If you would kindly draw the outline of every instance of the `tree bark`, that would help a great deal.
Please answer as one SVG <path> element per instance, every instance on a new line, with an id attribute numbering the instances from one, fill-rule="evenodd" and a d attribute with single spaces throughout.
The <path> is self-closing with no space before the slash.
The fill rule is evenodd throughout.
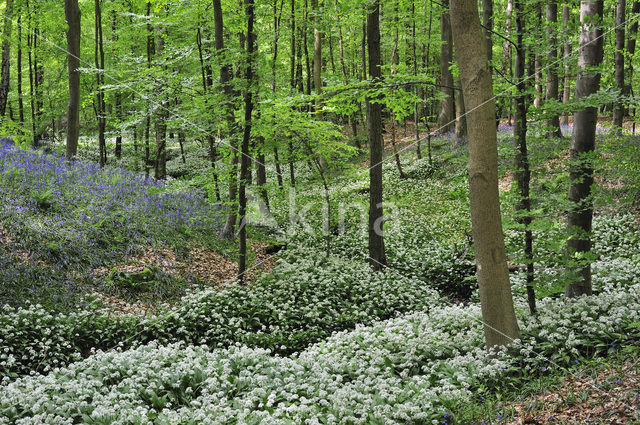
<path id="1" fill-rule="evenodd" d="M 221 236 L 224 239 L 230 239 L 234 237 L 237 218 L 238 199 L 237 195 L 238 191 L 238 145 L 236 135 L 237 126 L 234 115 L 233 108 L 233 100 L 236 95 L 232 86 L 232 80 L 233 74 L 231 64 L 223 55 L 225 47 L 224 42 L 224 26 L 222 6 L 220 0 L 213 0 L 215 45 L 216 52 L 222 62 L 220 69 L 220 84 L 222 85 L 225 96 L 225 103 L 223 106 L 225 110 L 225 119 L 230 125 L 228 134 L 230 149 L 231 161 L 228 191 L 229 211 Z"/>
<path id="2" fill-rule="evenodd" d="M 570 99 L 571 67 L 569 61 L 566 60 L 564 70 L 563 97 L 562 100 L 564 105 L 568 105 Z M 570 14 L 570 9 L 568 4 L 564 2 L 563 7 L 563 24 L 565 28 L 569 28 Z M 570 37 L 566 36 L 565 41 L 563 46 L 564 52 L 564 57 L 569 57 L 571 54 L 571 48 Z M 560 123 L 563 125 L 568 125 L 568 113 L 561 116 Z"/>
<path id="3" fill-rule="evenodd" d="M 628 58 L 628 63 L 625 72 L 625 78 L 628 83 L 624 85 L 623 91 L 623 95 L 628 96 L 631 92 L 631 85 L 633 81 L 633 58 L 635 53 L 636 43 L 636 39 L 638 31 L 638 21 L 636 18 L 630 26 L 627 37 L 627 46 L 626 51 Z M 634 16 L 640 12 L 640 1 L 634 1 L 632 7 L 631 14 Z"/>
<path id="4" fill-rule="evenodd" d="M 456 117 L 454 133 L 454 140 L 457 145 L 464 145 L 466 141 L 467 135 L 467 125 L 465 113 L 464 96 L 461 88 L 461 84 L 460 77 L 458 77 L 456 85 L 457 89 L 455 91 L 455 101 Z"/>
<path id="5" fill-rule="evenodd" d="M 497 137 L 495 121 L 495 105 L 493 99 L 491 74 L 488 68 L 487 54 L 479 19 L 476 0 L 452 0 L 451 5 L 452 28 L 466 105 L 468 109 L 470 199 L 473 236 L 475 243 L 476 260 L 481 306 L 487 348 L 509 344 L 519 337 L 519 330 L 515 315 L 509 280 L 502 229 L 498 189 L 497 160 Z"/>
<path id="6" fill-rule="evenodd" d="M 368 124 L 370 156 L 369 225 L 369 263 L 374 270 L 380 270 L 387 265 L 383 236 L 382 157 L 383 152 L 381 104 L 374 101 L 378 99 L 367 98 L 367 120 Z M 373 84 L 378 83 L 381 79 L 381 70 L 380 35 L 379 22 L 380 0 L 374 0 L 368 9 L 367 20 L 367 46 L 369 58 L 368 63 L 369 74 Z"/>
<path id="7" fill-rule="evenodd" d="M 10 82 L 10 58 L 11 36 L 12 22 L 13 0 L 7 0 L 5 8 L 5 12 L 2 50 L 0 85 L 0 116 L 4 117 L 5 115 Z"/>
<path id="8" fill-rule="evenodd" d="M 68 26 L 67 35 L 67 47 L 69 99 L 67 113 L 67 127 L 66 158 L 71 161 L 75 156 L 77 152 L 79 132 L 79 113 L 80 81 L 80 74 L 78 69 L 80 65 L 80 35 L 81 15 L 77 0 L 65 0 L 65 15 Z"/>
<path id="9" fill-rule="evenodd" d="M 245 80 L 247 84 L 245 95 L 245 116 L 243 137 L 241 147 L 241 167 L 239 191 L 239 211 L 240 223 L 239 234 L 240 244 L 237 281 L 241 284 L 244 282 L 244 274 L 246 270 L 247 250 L 246 217 L 247 198 L 246 197 L 246 186 L 248 178 L 249 164 L 249 146 L 251 135 L 252 123 L 254 79 L 253 69 L 255 40 L 254 35 L 254 0 L 244 0 L 244 4 L 247 21 L 246 55 L 246 63 Z"/>
<path id="10" fill-rule="evenodd" d="M 490 72 L 492 71 L 492 67 L 493 51 L 492 52 L 493 45 L 492 41 L 493 21 L 493 0 L 482 0 L 482 2 L 484 34 L 486 42 L 486 48 Z"/>
<path id="11" fill-rule="evenodd" d="M 549 0 L 546 6 L 546 17 L 547 23 L 546 32 L 549 45 L 547 53 L 547 68 L 546 97 L 547 101 L 552 100 L 557 102 L 558 98 L 559 83 L 558 85 L 557 45 L 556 29 L 557 19 L 557 0 Z M 558 113 L 552 113 L 546 124 L 549 129 L 547 133 L 547 138 L 558 137 L 562 137 Z"/>
<path id="12" fill-rule="evenodd" d="M 514 160 L 516 182 L 519 196 L 516 205 L 516 210 L 522 214 L 518 221 L 524 228 L 524 246 L 525 260 L 527 267 L 526 284 L 528 304 L 531 314 L 536 314 L 536 301 L 533 283 L 534 276 L 532 243 L 531 216 L 530 177 L 530 168 L 526 138 L 527 132 L 527 114 L 526 93 L 524 37 L 525 29 L 525 11 L 521 0 L 514 0 L 515 10 L 516 49 L 514 75 L 517 91 L 515 98 L 514 137 L 516 152 Z"/>
<path id="13" fill-rule="evenodd" d="M 440 66 L 441 80 L 441 93 L 443 97 L 440 102 L 440 109 L 437 123 L 438 133 L 446 133 L 454 129 L 455 114 L 454 107 L 453 77 L 450 69 L 450 65 L 453 60 L 453 44 L 449 10 L 443 9 L 441 16 L 441 39 L 442 43 L 441 48 Z M 447 8 L 449 7 L 449 1 L 445 0 L 442 5 Z"/>
<path id="14" fill-rule="evenodd" d="M 22 15 L 21 10 L 17 22 L 18 29 L 17 44 L 18 42 L 17 57 L 17 93 L 18 97 L 19 121 L 22 126 L 24 123 L 24 106 L 22 84 L 22 25 L 21 21 Z"/>
<path id="15" fill-rule="evenodd" d="M 594 152 L 597 117 L 597 107 L 593 106 L 574 113 L 574 133 L 571 146 L 569 177 L 569 205 L 568 220 L 569 239 L 566 243 L 572 282 L 566 287 L 565 295 L 569 298 L 592 294 L 590 259 L 583 257 L 589 254 L 591 247 L 590 233 L 592 228 L 593 204 L 591 189 L 594 181 L 592 160 L 591 156 Z M 578 62 L 578 75 L 576 81 L 575 96 L 576 100 L 584 98 L 598 91 L 600 84 L 600 73 L 589 69 L 601 65 L 603 54 L 603 46 L 601 24 L 603 13 L 603 0 L 582 0 L 580 8 L 581 31 L 580 36 L 580 54 Z"/>
<path id="16" fill-rule="evenodd" d="M 541 55 L 537 53 L 534 53 L 534 73 L 535 87 L 534 106 L 539 108 L 542 104 L 542 78 L 541 71 L 542 67 L 541 60 Z M 536 29 L 538 25 L 542 25 L 542 5 L 539 3 L 535 3 L 534 7 L 536 19 Z"/>
<path id="17" fill-rule="evenodd" d="M 313 73 L 314 88 L 317 94 L 322 94 L 322 80 L 321 76 L 322 70 L 322 48 L 323 34 L 320 29 L 319 17 L 318 0 L 311 0 L 312 11 L 313 15 L 314 41 Z"/>
<path id="18" fill-rule="evenodd" d="M 105 166 L 107 158 L 105 133 L 106 127 L 106 120 L 105 116 L 106 112 L 103 87 L 104 83 L 103 77 L 104 67 L 104 56 L 102 26 L 102 17 L 100 0 L 94 0 L 95 16 L 95 40 L 94 57 L 96 69 L 96 115 L 98 126 L 99 158 L 99 163 L 101 167 Z"/>
<path id="19" fill-rule="evenodd" d="M 624 93 L 625 81 L 624 56 L 625 40 L 625 18 L 626 0 L 617 0 L 615 26 L 615 41 L 614 64 L 614 76 L 615 82 L 622 95 Z M 614 133 L 621 134 L 624 114 L 624 108 L 622 96 L 620 96 L 615 103 L 613 111 L 613 129 Z"/>

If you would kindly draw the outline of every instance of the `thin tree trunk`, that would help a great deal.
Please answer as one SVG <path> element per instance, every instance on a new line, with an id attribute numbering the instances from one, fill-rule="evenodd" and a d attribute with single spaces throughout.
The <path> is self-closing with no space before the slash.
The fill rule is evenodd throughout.
<path id="1" fill-rule="evenodd" d="M 307 26 L 308 18 L 308 0 L 305 0 L 304 4 L 303 19 L 302 32 L 303 30 L 303 44 L 305 60 L 306 72 L 306 89 L 305 94 L 310 95 L 311 93 L 311 83 L 312 75 L 307 36 L 308 36 L 308 30 Z"/>
<path id="2" fill-rule="evenodd" d="M 95 12 L 95 40 L 94 57 L 96 69 L 96 114 L 98 126 L 99 158 L 100 167 L 104 167 L 107 158 L 105 132 L 106 128 L 104 91 L 103 87 L 104 83 L 103 79 L 104 63 L 103 37 L 102 32 L 101 7 L 100 0 L 94 0 Z"/>
<path id="3" fill-rule="evenodd" d="M 456 117 L 454 133 L 454 139 L 456 144 L 460 146 L 466 144 L 467 132 L 467 127 L 465 111 L 464 97 L 463 92 L 461 88 L 461 84 L 460 77 L 458 77 L 456 85 L 457 89 L 455 91 L 455 103 Z"/>
<path id="4" fill-rule="evenodd" d="M 413 73 L 414 77 L 417 77 L 417 60 L 418 62 L 416 47 L 416 27 L 415 4 L 415 0 L 412 0 L 411 4 L 412 18 L 412 45 L 413 67 Z M 419 104 L 416 100 L 414 103 L 414 126 L 415 134 L 416 154 L 418 159 L 422 159 L 419 122 L 420 112 Z M 419 89 L 417 85 L 414 88 L 414 95 L 417 100 L 419 93 Z M 430 17 L 431 15 L 431 9 L 430 11 Z M 427 72 L 426 68 L 424 71 Z"/>
<path id="5" fill-rule="evenodd" d="M 591 248 L 590 234 L 592 229 L 593 201 L 590 191 L 594 181 L 592 160 L 590 157 L 594 151 L 597 119 L 597 107 L 588 107 L 574 114 L 574 133 L 571 145 L 571 159 L 569 173 L 569 200 L 570 204 L 567 221 L 569 233 L 567 244 L 567 252 L 572 281 L 566 288 L 565 295 L 569 298 L 592 294 L 590 259 L 587 258 Z M 578 63 L 578 75 L 576 80 L 575 97 L 577 101 L 599 91 L 601 73 L 590 70 L 602 64 L 603 52 L 602 30 L 600 21 L 603 15 L 603 0 L 582 0 L 580 10 L 581 23 L 580 46 L 580 55 Z"/>
<path id="6" fill-rule="evenodd" d="M 516 48 L 514 77 L 517 84 L 517 92 L 515 98 L 514 137 L 516 152 L 514 160 L 515 178 L 519 194 L 518 200 L 516 204 L 516 211 L 520 211 L 522 215 L 519 221 L 524 227 L 525 260 L 527 265 L 526 283 L 528 304 L 531 314 L 536 314 L 536 302 L 533 284 L 534 275 L 533 262 L 531 220 L 530 173 L 530 165 L 528 159 L 528 153 L 526 137 L 527 133 L 527 116 L 525 66 L 524 36 L 525 30 L 525 14 L 522 0 L 515 0 L 515 14 Z"/>
<path id="7" fill-rule="evenodd" d="M 34 49 L 33 36 L 33 31 L 30 31 L 27 36 L 28 56 L 29 77 L 30 97 L 31 126 L 32 128 L 32 146 L 37 149 L 39 141 L 36 134 L 37 122 L 36 124 L 35 103 L 35 97 L 34 76 L 33 63 L 32 58 Z M 28 0 L 26 2 L 27 11 L 29 19 L 29 28 L 33 29 L 33 22 L 31 17 L 33 12 L 30 9 Z"/>
<path id="8" fill-rule="evenodd" d="M 254 77 L 253 73 L 254 53 L 254 4 L 253 0 L 244 0 L 245 13 L 247 17 L 246 62 L 245 80 L 247 84 L 247 88 L 245 94 L 245 113 L 244 130 L 241 148 L 241 170 L 239 192 L 239 207 L 240 227 L 239 231 L 240 245 L 237 280 L 241 285 L 244 281 L 244 274 L 246 270 L 247 248 L 246 219 L 246 210 L 247 204 L 246 191 L 249 163 L 249 145 L 251 136 L 253 103 Z"/>
<path id="9" fill-rule="evenodd" d="M 486 49 L 488 57 L 489 68 L 490 72 L 492 71 L 493 47 L 492 39 L 493 23 L 493 0 L 482 0 L 482 6 L 483 14 L 482 14 L 484 30 L 484 34 L 486 42 Z"/>
<path id="10" fill-rule="evenodd" d="M 567 60 L 564 67 L 564 73 L 563 96 L 562 100 L 564 105 L 568 105 L 570 100 L 571 67 L 569 61 Z M 563 5 L 563 25 L 565 28 L 569 28 L 570 14 L 570 10 L 569 5 L 565 2 Z M 564 57 L 567 58 L 571 55 L 571 50 L 570 37 L 566 36 L 563 48 Z M 564 113 L 559 122 L 563 125 L 568 125 L 568 113 Z"/>
<path id="11" fill-rule="evenodd" d="M 81 15 L 77 0 L 65 0 L 65 15 L 68 26 L 67 37 L 67 47 L 69 98 L 67 116 L 67 127 L 66 158 L 71 161 L 76 155 L 78 146 L 79 128 L 79 119 L 80 77 L 79 69 L 80 63 L 80 55 Z"/>
<path id="12" fill-rule="evenodd" d="M 146 118 L 144 134 L 145 144 L 145 175 L 147 179 L 149 177 L 151 165 L 150 156 L 150 132 L 151 126 L 150 95 L 146 98 Z M 146 9 L 147 25 L 146 23 L 147 37 L 146 43 L 147 57 L 147 68 L 149 73 L 151 72 L 153 56 L 155 48 L 153 29 L 151 22 L 151 3 L 148 1 Z"/>
<path id="13" fill-rule="evenodd" d="M 631 93 L 631 86 L 633 82 L 633 58 L 635 53 L 636 43 L 636 39 L 638 31 L 638 20 L 635 19 L 629 28 L 627 39 L 627 46 L 626 51 L 628 58 L 628 63 L 625 71 L 627 84 L 626 83 L 623 89 L 623 95 L 628 97 Z M 640 12 L 640 1 L 634 1 L 632 7 L 631 13 L 633 17 Z"/>
<path id="14" fill-rule="evenodd" d="M 453 60 L 453 42 L 452 38 L 449 11 L 448 9 L 443 9 L 441 17 L 441 39 L 442 43 L 441 48 L 440 68 L 441 80 L 441 92 L 443 97 L 440 102 L 440 110 L 437 123 L 438 133 L 446 133 L 454 129 L 455 115 L 454 105 L 453 78 L 450 68 L 450 65 Z M 447 8 L 449 7 L 449 1 L 445 0 L 442 5 Z"/>
<path id="15" fill-rule="evenodd" d="M 397 3 L 396 2 L 395 7 L 393 22 L 394 20 L 394 37 L 390 68 L 392 76 L 396 74 L 399 63 L 399 21 L 398 16 L 399 12 Z M 392 136 L 392 147 L 398 172 L 401 178 L 405 178 L 405 175 L 402 169 L 401 163 L 396 145 L 397 120 L 394 113 L 390 112 L 391 116 Z"/>
<path id="16" fill-rule="evenodd" d="M 387 266 L 383 235 L 382 156 L 383 152 L 381 104 L 367 99 L 367 118 L 369 134 L 370 162 L 369 172 L 370 176 L 369 221 L 369 263 L 374 270 L 380 270 Z M 378 83 L 381 79 L 380 35 L 379 22 L 380 0 L 374 0 L 368 9 L 367 20 L 367 44 L 369 59 L 369 74 L 373 84 Z"/>
<path id="17" fill-rule="evenodd" d="M 558 91 L 557 56 L 557 39 L 556 35 L 557 15 L 557 0 L 549 0 L 546 6 L 546 17 L 547 23 L 546 32 L 549 45 L 547 53 L 547 68 L 546 97 L 547 101 L 551 100 L 555 101 L 558 100 Z M 558 113 L 553 113 L 549 118 L 546 124 L 549 129 L 547 135 L 548 138 L 557 137 L 562 137 Z"/>
<path id="18" fill-rule="evenodd" d="M 17 57 L 17 90 L 18 100 L 19 118 L 21 126 L 24 124 L 24 106 L 22 84 L 22 28 L 21 19 L 22 15 L 21 10 L 17 20 L 18 32 L 18 36 L 17 44 L 18 42 Z"/>
<path id="19" fill-rule="evenodd" d="M 534 52 L 534 73 L 535 87 L 534 106 L 539 108 L 542 104 L 542 93 L 541 58 L 540 54 Z M 536 19 L 536 27 L 542 24 L 542 7 L 540 3 L 535 3 L 534 7 Z"/>
<path id="20" fill-rule="evenodd" d="M 215 47 L 216 53 L 220 58 L 221 63 L 220 70 L 220 84 L 222 85 L 225 96 L 224 110 L 225 120 L 229 123 L 230 127 L 228 136 L 230 148 L 231 161 L 228 190 L 229 212 L 225 225 L 221 234 L 222 239 L 230 239 L 234 237 L 237 218 L 238 200 L 238 147 L 236 134 L 237 126 L 234 115 L 233 108 L 233 99 L 235 96 L 234 90 L 231 84 L 233 74 L 231 64 L 224 56 L 224 26 L 222 6 L 220 0 L 213 0 L 214 16 Z"/>
<path id="21" fill-rule="evenodd" d="M 476 0 L 453 0 L 451 6 L 452 28 L 466 105 L 468 110 L 470 199 L 472 227 L 475 247 L 478 280 L 482 314 L 487 348 L 509 344 L 519 337 L 519 331 L 514 310 L 505 251 L 499 203 L 497 165 L 497 138 L 495 122 L 495 105 L 493 101 L 491 74 L 488 68 L 487 54 L 479 19 Z"/>
<path id="22" fill-rule="evenodd" d="M 511 51 L 512 47 L 511 41 L 505 40 L 503 44 L 503 52 L 502 75 L 511 76 L 513 75 L 512 59 L 512 55 Z M 513 6 L 513 0 L 506 0 L 505 21 L 505 36 L 508 40 L 511 36 Z M 511 106 L 512 102 L 510 100 L 506 100 L 507 118 L 509 123 L 511 123 Z M 508 92 L 505 96 L 509 96 Z"/>
<path id="23" fill-rule="evenodd" d="M 5 13 L 3 34 L 2 53 L 0 79 L 0 116 L 4 117 L 6 110 L 7 100 L 9 91 L 10 79 L 10 57 L 11 38 L 12 22 L 13 0 L 7 0 L 4 13 Z"/>
<path id="24" fill-rule="evenodd" d="M 156 83 L 155 92 L 156 90 L 156 97 L 159 101 L 155 118 L 156 159 L 155 168 L 155 179 L 161 180 L 166 178 L 166 145 L 167 133 L 168 103 L 166 99 L 166 82 L 161 79 Z M 155 49 L 157 56 L 162 56 L 164 49 L 164 36 L 161 31 L 156 37 L 155 44 Z"/>
<path id="25" fill-rule="evenodd" d="M 624 51 L 625 45 L 625 18 L 626 0 L 617 0 L 615 26 L 615 41 L 614 64 L 614 76 L 615 82 L 622 95 L 624 93 L 625 81 Z M 625 110 L 622 97 L 620 96 L 614 105 L 613 114 L 613 129 L 614 133 L 621 134 L 624 114 Z"/>

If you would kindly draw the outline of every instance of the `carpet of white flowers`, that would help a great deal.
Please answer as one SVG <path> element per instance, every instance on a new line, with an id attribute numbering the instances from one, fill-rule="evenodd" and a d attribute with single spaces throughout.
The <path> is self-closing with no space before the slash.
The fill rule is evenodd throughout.
<path id="1" fill-rule="evenodd" d="M 47 375 L 24 377 L 0 387 L 0 423 L 35 424 L 85 423 L 90 424 L 196 424 L 200 423 L 285 424 L 373 424 L 438 423 L 457 407 L 474 399 L 473 390 L 479 383 L 499 380 L 519 371 L 551 366 L 548 360 L 560 362 L 572 357 L 591 345 L 632 343 L 639 333 L 631 331 L 640 321 L 640 283 L 606 290 L 600 295 L 571 302 L 549 299 L 541 302 L 539 316 L 528 316 L 525 304 L 517 303 L 524 340 L 514 342 L 511 352 L 489 357 L 484 349 L 479 306 L 434 307 L 430 312 L 419 312 L 338 333 L 292 357 L 273 356 L 268 350 L 252 349 L 239 345 L 217 350 L 179 343 L 162 346 L 154 343 L 126 351 L 101 352 L 65 368 L 56 369 Z"/>

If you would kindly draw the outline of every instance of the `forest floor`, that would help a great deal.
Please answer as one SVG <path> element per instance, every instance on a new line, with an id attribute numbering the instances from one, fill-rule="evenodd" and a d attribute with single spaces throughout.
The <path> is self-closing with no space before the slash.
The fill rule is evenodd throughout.
<path id="1" fill-rule="evenodd" d="M 623 356 L 605 363 L 599 362 L 568 374 L 548 389 L 531 396 L 522 401 L 502 407 L 504 420 L 498 419 L 494 423 L 502 423 L 510 425 L 567 424 L 640 424 L 640 360 L 636 357 Z"/>

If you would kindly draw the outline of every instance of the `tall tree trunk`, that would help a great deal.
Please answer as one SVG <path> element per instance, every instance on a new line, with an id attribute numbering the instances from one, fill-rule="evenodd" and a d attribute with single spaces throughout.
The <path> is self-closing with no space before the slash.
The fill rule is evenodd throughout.
<path id="1" fill-rule="evenodd" d="M 238 200 L 237 193 L 238 195 L 238 160 L 239 156 L 236 132 L 237 128 L 233 110 L 233 100 L 235 96 L 234 90 L 231 83 L 233 74 L 231 64 L 224 56 L 224 28 L 223 13 L 220 0 L 213 0 L 214 14 L 214 22 L 215 44 L 216 53 L 219 57 L 221 62 L 220 71 L 220 84 L 222 85 L 225 96 L 224 113 L 226 118 L 225 119 L 229 124 L 229 131 L 226 136 L 229 138 L 231 161 L 228 190 L 229 212 L 225 225 L 221 234 L 222 239 L 230 239 L 234 237 L 237 218 Z"/>
<path id="2" fill-rule="evenodd" d="M 542 72 L 541 56 L 538 52 L 534 52 L 534 73 L 535 87 L 534 106 L 539 108 L 542 104 L 542 79 L 541 70 Z M 534 7 L 536 19 L 536 24 L 535 28 L 539 28 L 542 23 L 542 7 L 541 3 L 535 3 Z"/>
<path id="3" fill-rule="evenodd" d="M 416 49 L 416 27 L 415 4 L 415 0 L 412 0 L 411 4 L 412 18 L 412 54 L 413 74 L 417 79 L 417 63 L 418 59 Z M 420 116 L 420 106 L 417 100 L 414 104 L 414 124 L 415 136 L 416 154 L 419 160 L 422 156 L 421 149 L 420 130 L 419 126 Z M 419 89 L 417 85 L 414 88 L 414 95 L 418 100 L 419 96 Z M 431 15 L 431 9 L 430 11 L 430 17 Z M 426 68 L 424 71 L 427 72 Z"/>
<path id="4" fill-rule="evenodd" d="M 246 63 L 245 80 L 247 84 L 245 95 L 245 117 L 243 137 L 241 147 L 241 169 L 239 191 L 239 207 L 240 227 L 239 231 L 240 245 L 237 280 L 241 285 L 244 281 L 244 274 L 246 270 L 247 248 L 246 219 L 246 209 L 247 205 L 246 190 L 246 186 L 248 177 L 249 159 L 249 145 L 251 136 L 253 103 L 254 77 L 253 73 L 255 37 L 254 36 L 254 0 L 244 0 L 245 13 L 247 18 Z"/>
<path id="5" fill-rule="evenodd" d="M 370 176 L 369 221 L 369 263 L 374 270 L 380 270 L 387 265 L 383 235 L 382 156 L 383 152 L 381 104 L 373 101 L 367 97 L 367 118 L 369 134 L 370 162 L 369 172 Z M 381 70 L 380 35 L 379 22 L 380 0 L 374 0 L 368 9 L 367 20 L 367 46 L 369 58 L 369 74 L 373 84 L 379 83 L 381 79 Z"/>
<path id="6" fill-rule="evenodd" d="M 295 0 L 291 0 L 291 13 L 290 17 L 291 39 L 291 45 L 290 68 L 290 86 L 295 89 L 296 86 L 296 45 L 297 47 L 295 34 L 296 32 L 295 5 Z"/>
<path id="7" fill-rule="evenodd" d="M 466 105 L 468 109 L 470 198 L 472 227 L 475 246 L 478 281 L 486 343 L 488 348 L 509 344 L 519 337 L 519 330 L 514 310 L 505 251 L 499 203 L 497 165 L 497 136 L 495 122 L 495 105 L 493 99 L 491 74 L 488 68 L 487 54 L 479 19 L 476 0 L 452 0 L 451 5 L 452 28 Z"/>
<path id="8" fill-rule="evenodd" d="M 312 77 L 310 55 L 309 57 L 308 40 L 308 29 L 307 25 L 308 19 L 308 0 L 305 0 L 304 5 L 302 30 L 303 34 L 303 44 L 305 60 L 306 74 L 306 89 L 305 94 L 310 95 L 311 93 L 311 81 Z"/>
<path id="9" fill-rule="evenodd" d="M 571 66 L 569 61 L 565 61 L 564 72 L 563 95 L 562 101 L 564 105 L 568 105 L 570 98 Z M 570 14 L 570 9 L 569 4 L 565 2 L 563 5 L 563 25 L 565 28 L 569 28 Z M 569 36 L 565 36 L 565 41 L 563 47 L 564 58 L 571 56 L 571 45 Z M 568 125 L 568 113 L 565 113 L 561 118 L 560 123 L 563 125 Z"/>
<path id="10" fill-rule="evenodd" d="M 571 145 L 571 159 L 569 173 L 569 209 L 567 222 L 569 233 L 567 244 L 567 252 L 572 281 L 566 288 L 565 294 L 568 298 L 592 294 L 590 259 L 587 258 L 591 248 L 590 234 L 592 226 L 593 204 L 591 189 L 594 181 L 592 160 L 590 156 L 594 153 L 597 118 L 597 107 L 588 107 L 574 114 L 574 133 Z M 581 32 L 580 37 L 580 56 L 578 62 L 578 74 L 576 80 L 575 97 L 577 101 L 599 91 L 601 73 L 591 70 L 602 63 L 603 49 L 601 22 L 603 14 L 603 0 L 582 0 L 580 8 Z"/>
<path id="11" fill-rule="evenodd" d="M 393 49 L 392 51 L 390 68 L 392 76 L 396 74 L 399 63 L 399 14 L 398 5 L 396 2 L 394 13 L 394 36 Z M 396 115 L 392 112 L 390 112 L 391 117 L 392 135 L 391 142 L 397 168 L 401 178 L 405 178 L 396 144 L 397 122 Z"/>
<path id="12" fill-rule="evenodd" d="M 2 53 L 0 79 L 0 116 L 4 117 L 5 116 L 10 80 L 10 58 L 11 36 L 12 22 L 13 0 L 7 0 L 4 13 L 5 13 L 3 34 Z"/>
<path id="13" fill-rule="evenodd" d="M 311 0 L 313 18 L 314 40 L 313 75 L 314 87 L 317 94 L 322 93 L 322 80 L 321 76 L 322 70 L 322 45 L 323 35 L 320 29 L 318 0 Z"/>
<path id="14" fill-rule="evenodd" d="M 526 138 L 527 132 L 527 109 L 525 69 L 524 33 L 525 12 L 522 0 L 514 0 L 516 19 L 515 18 L 516 46 L 514 77 L 517 84 L 517 92 L 515 97 L 514 138 L 516 150 L 516 154 L 514 159 L 515 175 L 519 198 L 516 204 L 516 211 L 521 212 L 520 224 L 524 226 L 525 259 L 527 267 L 526 283 L 528 303 L 531 314 L 536 314 L 536 302 L 533 284 L 534 274 L 533 261 L 531 219 L 530 176 L 530 168 Z"/>
<path id="15" fill-rule="evenodd" d="M 546 6 L 546 15 L 547 25 L 546 29 L 547 39 L 549 43 L 547 54 L 547 68 L 546 97 L 547 101 L 551 100 L 555 101 L 558 100 L 558 87 L 557 45 L 556 29 L 557 21 L 557 0 L 549 0 Z M 546 124 L 549 129 L 546 137 L 563 137 L 560 129 L 559 114 L 554 112 L 549 118 Z"/>
<path id="16" fill-rule="evenodd" d="M 18 97 L 19 121 L 22 126 L 24 123 L 24 106 L 22 84 L 22 25 L 21 20 L 22 16 L 22 11 L 20 11 L 17 22 L 18 29 L 17 44 L 18 42 L 17 57 L 17 93 Z"/>
<path id="17" fill-rule="evenodd" d="M 67 37 L 67 47 L 69 96 L 67 116 L 67 127 L 66 158 L 71 161 L 75 156 L 77 152 L 79 132 L 79 108 L 80 72 L 79 74 L 80 58 L 81 15 L 77 0 L 65 0 L 65 15 L 68 26 Z"/>
<path id="18" fill-rule="evenodd" d="M 625 85 L 623 94 L 628 96 L 631 92 L 631 89 L 633 73 L 633 57 L 635 53 L 636 45 L 636 41 L 638 30 L 638 20 L 634 20 L 631 24 L 627 36 L 626 47 L 626 51 L 629 62 L 625 71 L 625 78 L 628 83 Z M 640 1 L 634 1 L 632 6 L 631 13 L 634 16 L 640 12 Z"/>
<path id="19" fill-rule="evenodd" d="M 166 82 L 161 78 L 156 84 L 155 90 L 156 96 L 159 101 L 155 118 L 156 159 L 155 166 L 155 179 L 161 180 L 166 178 L 166 148 L 167 130 L 168 108 L 167 96 L 166 92 L 167 88 Z M 155 52 L 159 58 L 163 53 L 165 40 L 161 30 L 156 36 L 155 45 Z"/>
<path id="20" fill-rule="evenodd" d="M 99 158 L 99 163 L 102 168 L 106 163 L 107 158 L 105 132 L 106 128 L 104 90 L 103 86 L 104 84 L 103 76 L 104 68 L 104 55 L 103 42 L 101 4 L 100 0 L 94 0 L 95 16 L 95 40 L 94 57 L 96 69 L 96 114 L 98 126 Z"/>
<path id="21" fill-rule="evenodd" d="M 636 39 L 638 31 L 638 21 L 636 18 L 630 26 L 627 37 L 626 51 L 628 59 L 628 63 L 625 72 L 625 78 L 628 83 L 624 85 L 623 92 L 624 97 L 631 94 L 631 86 L 633 82 L 633 58 L 635 53 L 636 43 Z M 633 17 L 640 12 L 640 1 L 635 0 L 633 3 L 631 13 Z"/>
<path id="22" fill-rule="evenodd" d="M 617 0 L 615 26 L 615 42 L 614 65 L 614 74 L 615 82 L 621 94 L 624 93 L 625 81 L 624 57 L 625 39 L 625 18 L 626 0 Z M 614 106 L 613 113 L 613 131 L 618 134 L 621 134 L 624 114 L 624 106 L 622 97 L 619 97 Z"/>
<path id="23" fill-rule="evenodd" d="M 122 98 L 122 93 L 117 89 L 114 94 L 114 102 L 116 121 L 118 125 L 114 153 L 115 157 L 119 160 L 122 156 L 122 131 L 120 127 L 123 121 Z M 111 56 L 115 58 L 115 46 L 118 39 L 117 20 L 117 14 L 115 10 L 112 10 L 111 19 L 112 41 Z"/>
<path id="24" fill-rule="evenodd" d="M 145 143 L 145 156 L 144 160 L 145 164 L 145 175 L 148 179 L 150 172 L 151 165 L 150 156 L 150 140 L 151 118 L 150 102 L 151 92 L 145 101 L 146 115 L 144 135 Z M 151 72 L 153 56 L 155 48 L 153 29 L 151 22 L 151 3 L 147 2 L 146 12 L 147 22 L 146 26 L 147 34 L 146 46 L 147 56 L 147 69 L 149 73 Z"/>
<path id="25" fill-rule="evenodd" d="M 509 39 L 511 35 L 513 7 L 513 0 L 506 0 L 505 19 L 505 37 L 508 39 L 503 42 L 503 51 L 502 74 L 509 77 L 513 75 L 512 58 L 512 52 L 511 54 L 512 45 Z M 503 106 L 507 111 L 507 118 L 510 125 L 511 122 L 511 100 L 505 100 L 506 108 L 503 103 Z M 510 94 L 505 93 L 506 97 Z"/>
<path id="26" fill-rule="evenodd" d="M 453 77 L 450 68 L 451 63 L 453 60 L 453 45 L 449 12 L 449 0 L 444 0 L 443 5 L 446 9 L 442 9 L 441 22 L 441 39 L 442 43 L 441 48 L 440 68 L 441 80 L 441 92 L 443 97 L 440 102 L 440 111 L 438 115 L 437 128 L 439 133 L 446 133 L 454 129 L 455 114 L 454 105 Z"/>
<path id="27" fill-rule="evenodd" d="M 32 145 L 34 148 L 38 147 L 39 141 L 36 134 L 37 122 L 35 111 L 35 93 L 34 80 L 33 61 L 32 59 L 35 47 L 33 43 L 34 38 L 33 35 L 33 22 L 32 15 L 34 12 L 30 9 L 28 0 L 25 1 L 26 5 L 30 30 L 27 36 L 28 57 L 29 79 L 30 97 L 29 95 L 30 105 L 32 136 Z"/>

